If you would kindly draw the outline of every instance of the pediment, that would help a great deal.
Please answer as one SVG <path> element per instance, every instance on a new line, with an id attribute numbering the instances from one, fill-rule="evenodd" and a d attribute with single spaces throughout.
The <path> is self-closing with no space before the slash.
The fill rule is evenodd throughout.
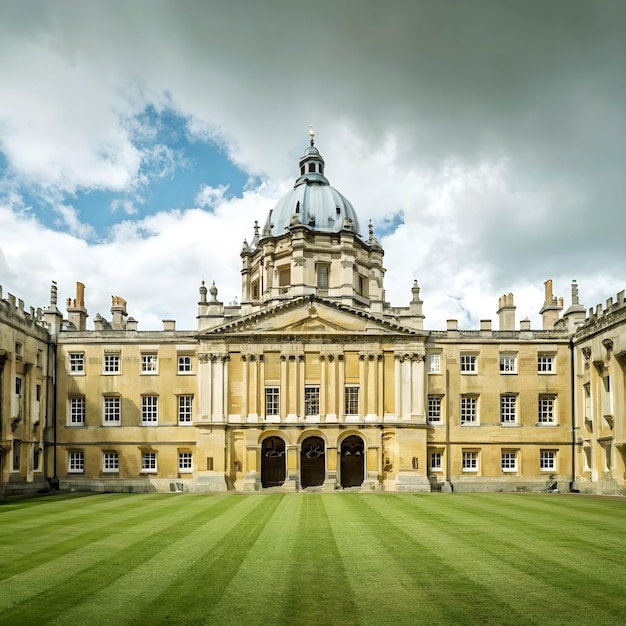
<path id="1" fill-rule="evenodd" d="M 297 335 L 360 334 L 379 335 L 416 334 L 413 330 L 386 321 L 373 315 L 330 302 L 322 302 L 317 299 L 311 303 L 308 298 L 303 298 L 244 317 L 207 331 L 206 335 L 238 335 L 242 333 L 269 335 Z"/>

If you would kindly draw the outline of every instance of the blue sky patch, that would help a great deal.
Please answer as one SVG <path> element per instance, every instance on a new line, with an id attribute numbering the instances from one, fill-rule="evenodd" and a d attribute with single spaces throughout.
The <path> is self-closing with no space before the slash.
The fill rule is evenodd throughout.
<path id="1" fill-rule="evenodd" d="M 187 119 L 170 110 L 158 112 L 152 107 L 148 108 L 131 121 L 133 145 L 142 152 L 142 164 L 134 187 L 122 192 L 97 189 L 81 189 L 74 193 L 55 193 L 53 198 L 44 190 L 12 178 L 5 155 L 0 152 L 0 194 L 5 195 L 11 187 L 22 197 L 24 206 L 29 207 L 43 225 L 54 230 L 70 231 L 54 208 L 56 203 L 74 207 L 80 222 L 88 224 L 94 229 L 96 238 L 106 238 L 109 227 L 129 219 L 138 220 L 162 211 L 195 207 L 195 198 L 202 185 L 227 186 L 226 197 L 241 196 L 249 179 L 248 175 L 231 162 L 218 142 L 204 141 L 191 136 L 187 129 Z"/>

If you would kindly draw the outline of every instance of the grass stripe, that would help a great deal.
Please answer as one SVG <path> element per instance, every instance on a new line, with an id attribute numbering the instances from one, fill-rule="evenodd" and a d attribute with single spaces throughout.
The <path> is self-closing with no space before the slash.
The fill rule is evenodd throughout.
<path id="1" fill-rule="evenodd" d="M 143 613 L 127 623 L 146 624 L 146 618 L 153 620 L 167 619 L 167 623 L 217 623 L 212 618 L 212 613 L 232 578 L 236 576 L 247 554 L 280 503 L 281 495 L 266 498 L 253 496 L 246 498 L 233 497 L 238 503 L 235 516 L 222 517 L 209 526 L 199 530 L 191 543 L 187 540 L 182 558 L 186 559 L 186 566 L 179 571 L 180 576 L 171 576 L 169 571 L 165 581 L 159 580 L 159 592 L 152 596 L 149 603 L 144 602 Z"/>
<path id="2" fill-rule="evenodd" d="M 355 623 L 356 606 L 349 582 L 349 578 L 343 566 L 325 505 L 329 495 L 304 493 L 297 528 L 297 543 L 289 558 L 289 579 L 291 583 L 284 598 L 278 623 Z"/>
<path id="3" fill-rule="evenodd" d="M 593 579 L 583 578 L 572 572 L 575 562 L 570 558 L 560 557 L 561 562 L 553 556 L 562 552 L 562 547 L 545 545 L 541 551 L 523 549 L 523 543 L 513 546 L 506 546 L 507 528 L 498 527 L 494 533 L 484 533 L 476 524 L 468 526 L 468 508 L 455 509 L 458 503 L 449 498 L 450 508 L 443 507 L 448 514 L 440 526 L 422 524 L 419 528 L 420 536 L 417 542 L 420 553 L 426 543 L 434 552 L 434 556 L 449 568 L 472 578 L 493 597 L 494 602 L 485 604 L 475 615 L 482 621 L 501 620 L 493 615 L 502 612 L 502 607 L 508 606 L 512 612 L 523 616 L 524 623 L 543 623 L 547 618 L 558 624 L 570 622 L 571 618 L 562 620 L 562 607 L 567 605 L 570 614 L 583 615 L 589 608 L 589 600 L 584 593 L 584 580 L 594 585 Z M 422 504 L 429 505 L 422 499 L 398 495 L 391 497 L 398 501 L 392 506 L 383 506 L 380 500 L 368 500 L 367 504 L 375 508 L 385 517 L 410 527 Z M 602 601 L 594 614 L 594 623 L 613 623 L 622 610 L 623 604 L 619 581 L 604 594 L 606 602 Z M 526 545 L 533 546 L 534 536 L 528 533 Z M 623 580 L 623 575 L 618 577 L 618 581 Z M 500 581 L 509 581 L 503 586 Z M 472 602 L 476 609 L 477 600 Z"/>
<path id="4" fill-rule="evenodd" d="M 350 575 L 349 583 L 357 604 L 357 623 L 385 624 L 393 617 L 394 623 L 443 623 L 445 615 L 438 603 L 432 603 L 432 587 L 439 583 L 433 579 L 430 568 L 426 567 L 422 576 L 414 569 L 413 556 L 406 551 L 402 544 L 396 545 L 394 532 L 380 516 L 363 515 L 359 508 L 355 508 L 350 501 L 353 496 L 346 493 L 347 497 L 329 498 L 325 501 L 334 536 L 344 568 Z"/>
<path id="5" fill-rule="evenodd" d="M 0 620 L 9 620 L 16 616 L 26 621 L 29 616 L 41 615 L 43 608 L 50 617 L 60 613 L 77 603 L 103 585 L 115 580 L 135 562 L 140 563 L 161 552 L 164 547 L 191 532 L 196 527 L 195 519 L 207 516 L 212 507 L 224 509 L 231 507 L 236 503 L 224 496 L 220 499 L 196 499 L 187 510 L 181 508 L 178 503 L 163 516 L 154 512 L 153 517 L 144 517 L 142 523 L 122 532 L 112 532 L 98 540 L 88 542 L 73 550 L 2 582 L 0 598 Z"/>
<path id="6" fill-rule="evenodd" d="M 168 496 L 167 499 L 153 499 L 146 501 L 145 507 L 139 507 L 141 500 L 125 503 L 121 506 L 114 502 L 110 508 L 101 509 L 88 506 L 80 510 L 82 515 L 69 516 L 70 520 L 66 524 L 63 517 L 54 514 L 52 522 L 48 516 L 42 516 L 41 527 L 30 529 L 25 543 L 19 532 L 6 535 L 6 542 L 0 550 L 0 580 L 14 576 L 26 570 L 33 570 L 39 565 L 44 565 L 53 558 L 60 558 L 90 544 L 95 541 L 100 542 L 109 537 L 116 538 L 121 528 L 126 533 L 131 532 L 137 526 L 142 526 L 150 516 L 156 513 L 161 517 L 170 511 L 175 515 L 178 504 L 175 496 Z"/>
<path id="7" fill-rule="evenodd" d="M 604 500 L 537 494 L 316 494 L 303 493 L 243 496 L 178 494 L 110 494 L 68 499 L 52 497 L 0 506 L 0 623 L 42 624 L 284 624 L 621 624 L 626 613 L 626 542 L 626 499 Z"/>

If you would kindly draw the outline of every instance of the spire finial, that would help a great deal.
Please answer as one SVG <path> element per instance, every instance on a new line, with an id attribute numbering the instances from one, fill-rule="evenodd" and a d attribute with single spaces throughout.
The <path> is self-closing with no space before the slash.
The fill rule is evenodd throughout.
<path id="1" fill-rule="evenodd" d="M 309 131 L 310 141 L 310 145 L 313 146 L 314 146 L 314 140 L 315 132 L 313 126 L 313 124 L 310 124 Z"/>

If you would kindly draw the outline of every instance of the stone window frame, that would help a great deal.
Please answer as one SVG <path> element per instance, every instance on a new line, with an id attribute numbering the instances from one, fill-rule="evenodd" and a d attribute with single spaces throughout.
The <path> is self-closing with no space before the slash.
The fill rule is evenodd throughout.
<path id="1" fill-rule="evenodd" d="M 192 425 L 193 421 L 193 401 L 194 397 L 193 394 L 181 394 L 177 396 L 177 412 L 178 424 L 186 426 L 188 425 Z"/>

